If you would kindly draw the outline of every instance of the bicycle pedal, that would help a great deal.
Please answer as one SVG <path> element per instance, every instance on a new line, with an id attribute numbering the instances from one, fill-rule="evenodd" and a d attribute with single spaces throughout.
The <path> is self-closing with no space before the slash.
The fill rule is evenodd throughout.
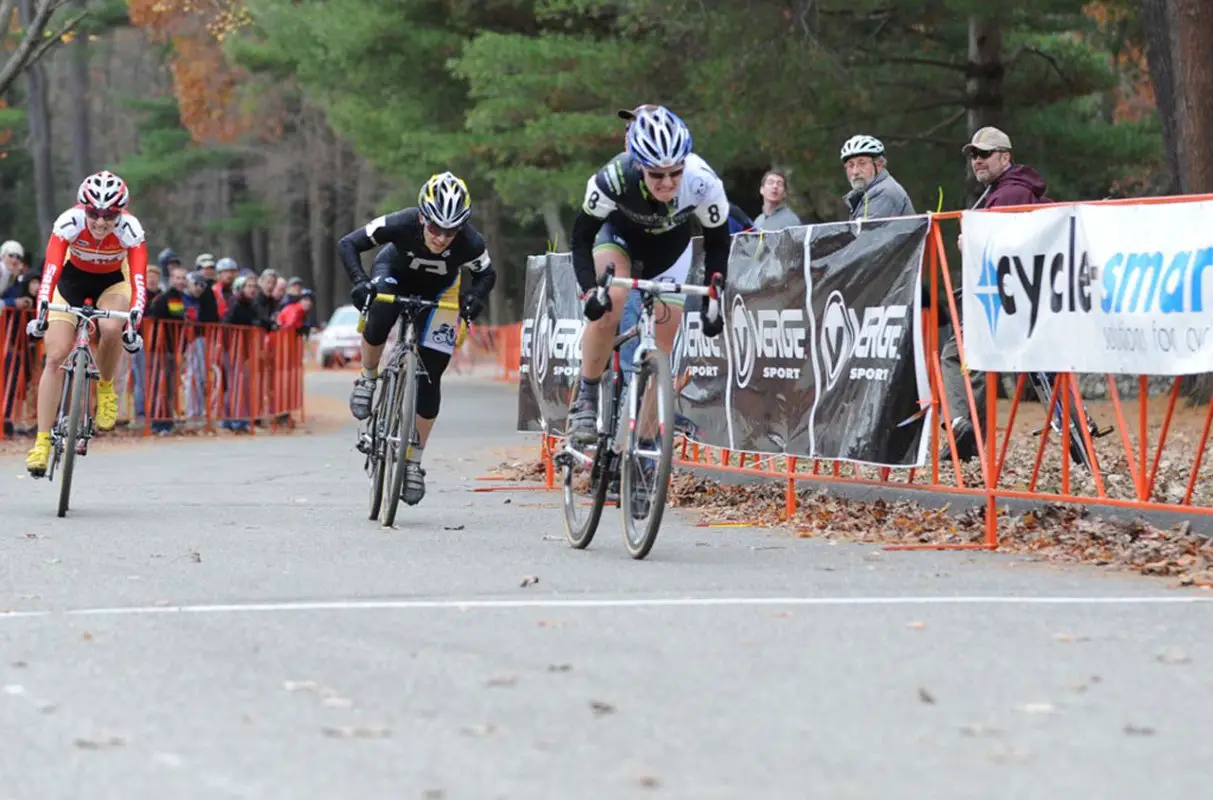
<path id="1" fill-rule="evenodd" d="M 1101 438 L 1110 434 L 1114 431 L 1114 426 L 1109 426 L 1103 429 L 1098 428 L 1098 426 L 1092 426 L 1091 433 L 1092 438 Z"/>

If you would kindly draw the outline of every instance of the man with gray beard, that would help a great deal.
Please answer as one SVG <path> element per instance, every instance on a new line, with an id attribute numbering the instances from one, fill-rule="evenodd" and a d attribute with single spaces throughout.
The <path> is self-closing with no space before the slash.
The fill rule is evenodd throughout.
<path id="1" fill-rule="evenodd" d="M 872 136 L 860 134 L 848 139 L 841 148 L 841 158 L 848 181 L 853 190 L 844 197 L 852 221 L 911 215 L 915 213 L 911 202 L 902 186 L 888 173 L 884 145 Z"/>

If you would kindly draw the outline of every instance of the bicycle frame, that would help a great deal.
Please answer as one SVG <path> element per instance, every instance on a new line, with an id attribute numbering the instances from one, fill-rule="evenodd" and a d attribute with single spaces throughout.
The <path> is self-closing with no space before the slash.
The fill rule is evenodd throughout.
<path id="1" fill-rule="evenodd" d="M 633 370 L 638 372 L 648 352 L 657 349 L 654 305 L 664 294 L 682 294 L 708 298 L 713 302 L 718 302 L 719 288 L 675 282 L 616 277 L 610 269 L 599 280 L 599 291 L 604 293 L 611 288 L 625 288 L 641 292 L 641 312 L 638 321 L 627 330 L 617 335 L 612 344 L 612 355 L 610 361 L 613 380 L 624 380 L 624 374 L 620 367 L 620 349 L 634 338 L 640 338 L 632 359 Z M 616 431 L 618 420 L 618 388 L 606 404 L 599 404 L 599 430 L 606 433 L 608 442 L 617 455 L 621 450 Z M 629 418 L 634 426 L 639 416 L 642 390 L 638 383 L 627 379 Z M 574 447 L 566 441 L 564 450 L 585 464 L 591 464 L 594 459 Z M 643 455 L 654 455 L 646 451 Z"/>

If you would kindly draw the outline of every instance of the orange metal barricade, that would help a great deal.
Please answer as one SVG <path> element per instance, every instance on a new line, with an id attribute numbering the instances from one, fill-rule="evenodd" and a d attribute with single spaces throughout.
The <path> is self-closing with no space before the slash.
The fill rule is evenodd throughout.
<path id="1" fill-rule="evenodd" d="M 1099 413 L 1114 416 L 1115 435 L 1097 441 L 1080 425 L 1082 441 L 1094 464 L 1089 474 L 1070 463 L 1070 425 L 1063 426 L 1059 437 L 1050 429 L 1043 405 L 1028 415 L 1021 402 L 1026 376 L 990 372 L 973 375 L 964 370 L 964 397 L 946 395 L 940 352 L 938 304 L 924 310 L 924 344 L 935 419 L 942 422 L 929 432 L 928 458 L 924 468 L 895 469 L 770 453 L 734 452 L 679 437 L 674 448 L 676 465 L 774 479 L 785 483 L 783 515 L 786 520 L 796 513 L 799 502 L 797 483 L 808 482 L 894 488 L 982 499 L 985 535 L 980 542 L 937 543 L 898 545 L 895 549 L 995 549 L 998 545 L 998 503 L 1010 499 L 1116 507 L 1123 509 L 1213 515 L 1213 498 L 1197 498 L 1197 487 L 1208 485 L 1208 468 L 1204 455 L 1213 425 L 1213 401 L 1204 406 L 1199 436 L 1179 441 L 1173 432 L 1183 378 L 1172 378 L 1166 399 L 1152 401 L 1165 406 L 1161 419 L 1151 419 L 1150 376 L 1136 376 L 1136 409 L 1120 393 L 1124 376 L 1105 375 L 1109 406 Z M 933 214 L 924 277 L 932 298 L 944 298 L 952 321 L 960 319 L 945 247 L 944 225 L 954 237 L 961 212 Z M 1069 419 L 1073 407 L 1081 419 L 1091 402 L 1083 399 L 1076 375 L 1058 374 L 1048 407 L 1060 398 L 1062 419 Z M 964 467 L 956 454 L 956 438 L 951 422 L 958 409 L 967 409 L 977 434 L 977 463 Z M 1041 426 L 1030 471 L 1011 475 L 1007 456 L 1013 444 L 1022 444 L 1037 435 L 1029 428 L 1036 422 Z M 556 488 L 553 455 L 560 449 L 562 436 L 542 435 L 540 445 L 547 489 Z M 1213 194 L 1106 201 L 1095 203 L 1124 205 L 1192 202 L 1213 199 Z M 1061 467 L 1057 486 L 1043 484 L 1045 467 Z M 985 408 L 978 408 L 972 380 L 985 382 Z M 999 387 L 1004 379 L 1014 387 L 1007 402 L 998 400 Z M 1178 479 L 1160 487 L 1162 466 L 1168 465 Z M 955 331 L 962 367 L 965 363 L 962 333 L 958 326 Z M 997 209 L 1009 213 L 1031 211 L 1042 206 L 1025 206 Z M 941 464 L 942 443 L 948 444 L 949 459 Z"/>
<path id="2" fill-rule="evenodd" d="M 143 351 L 132 356 L 123 352 L 115 376 L 115 387 L 119 394 L 119 424 L 142 429 L 143 436 L 180 426 L 209 431 L 218 425 L 251 433 L 260 425 L 272 430 L 304 422 L 304 338 L 293 331 L 267 332 L 259 327 L 145 319 L 141 329 L 145 345 Z M 4 425 L 0 429 L 0 437 L 31 432 L 36 428 L 35 396 L 43 364 L 43 343 L 26 338 L 25 327 L 32 314 L 6 309 L 0 312 L 0 408 Z"/>

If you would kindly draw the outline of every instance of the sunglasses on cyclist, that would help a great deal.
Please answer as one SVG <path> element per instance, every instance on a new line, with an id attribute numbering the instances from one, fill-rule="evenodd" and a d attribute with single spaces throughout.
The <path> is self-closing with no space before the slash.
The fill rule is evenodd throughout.
<path id="1" fill-rule="evenodd" d="M 982 160 L 987 159 L 995 153 L 1000 151 L 986 151 L 972 150 L 970 153 L 971 160 Z"/>
<path id="2" fill-rule="evenodd" d="M 454 238 L 459 232 L 460 228 L 448 229 L 443 228 L 431 222 L 425 221 L 425 230 L 432 236 L 439 238 Z"/>
<path id="3" fill-rule="evenodd" d="M 115 209 L 110 209 L 100 210 L 92 208 L 86 208 L 85 212 L 87 218 L 94 220 L 100 220 L 109 221 L 117 219 L 121 215 L 121 210 Z"/>
<path id="4" fill-rule="evenodd" d="M 666 172 L 646 170 L 646 175 L 654 181 L 661 181 L 668 177 L 672 179 L 680 177 L 684 173 L 684 168 L 680 167 Z"/>

